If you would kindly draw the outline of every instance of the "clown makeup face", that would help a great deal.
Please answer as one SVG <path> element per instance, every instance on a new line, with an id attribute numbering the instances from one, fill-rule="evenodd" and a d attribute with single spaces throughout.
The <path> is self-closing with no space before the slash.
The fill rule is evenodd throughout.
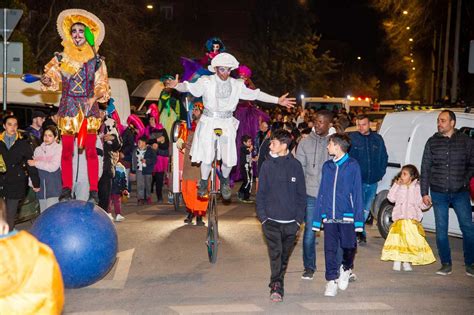
<path id="1" fill-rule="evenodd" d="M 84 29 L 85 31 L 85 25 L 80 23 L 75 23 L 77 24 L 72 25 L 71 30 L 71 36 L 75 45 L 78 46 L 82 46 L 85 42 Z"/>
<path id="2" fill-rule="evenodd" d="M 216 73 L 219 78 L 224 81 L 226 81 L 230 75 L 231 71 L 231 68 L 229 67 L 217 66 L 219 67 L 215 67 Z"/>
<path id="3" fill-rule="evenodd" d="M 212 48 L 214 53 L 218 53 L 220 49 L 220 44 L 216 43 L 213 44 L 213 48 Z"/>

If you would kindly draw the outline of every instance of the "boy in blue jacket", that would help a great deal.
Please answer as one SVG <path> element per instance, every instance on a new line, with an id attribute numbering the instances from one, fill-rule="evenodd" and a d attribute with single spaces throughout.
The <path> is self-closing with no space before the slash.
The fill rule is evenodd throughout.
<path id="1" fill-rule="evenodd" d="M 313 230 L 319 231 L 324 223 L 324 243 L 326 272 L 325 276 L 327 281 L 325 296 L 335 296 L 338 289 L 347 290 L 357 246 L 356 233 L 363 230 L 364 217 L 363 212 L 362 189 L 361 172 L 358 162 L 347 154 L 350 144 L 350 138 L 344 134 L 334 134 L 329 137 L 328 151 L 334 158 L 325 162 L 322 169 L 322 178 L 313 219 Z M 342 265 L 338 264 L 337 253 L 339 246 L 343 249 L 343 256 Z"/>
<path id="2" fill-rule="evenodd" d="M 305 216 L 306 198 L 306 190 L 303 169 L 299 161 L 294 158 L 288 149 L 292 141 L 291 134 L 285 130 L 278 130 L 272 135 L 270 145 L 271 156 L 262 165 L 259 175 L 260 182 L 256 200 L 257 216 L 262 224 L 263 232 L 267 241 L 271 271 L 271 277 L 269 287 L 271 288 L 270 295 L 271 300 L 275 302 L 281 302 L 284 294 L 284 277 L 291 253 L 294 248 L 297 234 Z"/>

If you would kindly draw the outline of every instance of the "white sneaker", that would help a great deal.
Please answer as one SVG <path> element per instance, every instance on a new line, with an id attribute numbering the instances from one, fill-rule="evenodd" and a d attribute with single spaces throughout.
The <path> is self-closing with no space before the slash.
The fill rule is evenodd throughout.
<path id="1" fill-rule="evenodd" d="M 411 266 L 410 262 L 404 262 L 402 263 L 403 269 L 404 271 L 408 271 L 408 272 L 413 270 Z"/>
<path id="2" fill-rule="evenodd" d="M 116 222 L 120 222 L 125 220 L 125 217 L 120 214 L 117 214 L 116 218 L 115 219 Z"/>
<path id="3" fill-rule="evenodd" d="M 337 282 L 338 284 L 338 288 L 342 290 L 346 290 L 348 286 L 349 282 L 349 279 L 352 271 L 351 269 L 345 270 L 344 269 L 342 265 L 341 264 L 340 271 L 340 275 Z"/>
<path id="4" fill-rule="evenodd" d="M 114 219 L 111 213 L 107 213 L 107 214 L 111 221 L 114 221 Z"/>
<path id="5" fill-rule="evenodd" d="M 395 271 L 401 271 L 401 262 L 399 261 L 394 261 L 393 268 L 391 268 Z"/>
<path id="6" fill-rule="evenodd" d="M 328 297 L 333 297 L 337 295 L 338 285 L 336 281 L 337 280 L 332 280 L 327 282 L 325 291 L 324 295 Z"/>

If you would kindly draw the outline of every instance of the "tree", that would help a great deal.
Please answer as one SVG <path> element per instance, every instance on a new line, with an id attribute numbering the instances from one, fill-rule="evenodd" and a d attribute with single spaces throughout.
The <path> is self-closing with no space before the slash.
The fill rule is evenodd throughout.
<path id="1" fill-rule="evenodd" d="M 272 93 L 278 94 L 286 91 L 306 93 L 308 95 L 320 95 L 327 94 L 330 89 L 330 82 L 328 82 L 327 75 L 335 72 L 337 64 L 327 51 L 317 55 L 316 54 L 320 37 L 311 30 L 314 17 L 310 11 L 302 5 L 297 5 L 295 1 L 285 0 L 260 0 L 256 4 L 253 16 L 253 35 L 246 56 L 255 73 L 254 80 L 258 86 Z"/>

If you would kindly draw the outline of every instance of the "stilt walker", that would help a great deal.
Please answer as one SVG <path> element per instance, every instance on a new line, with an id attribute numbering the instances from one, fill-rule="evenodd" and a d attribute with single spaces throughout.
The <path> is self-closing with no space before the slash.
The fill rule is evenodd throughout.
<path id="1" fill-rule="evenodd" d="M 61 132 L 63 148 L 61 162 L 63 188 L 59 201 L 72 199 L 71 192 L 73 182 L 72 163 L 74 148 L 74 140 L 77 134 L 79 149 L 85 149 L 90 188 L 89 201 L 98 203 L 98 158 L 95 145 L 97 136 L 97 132 L 101 125 L 98 103 L 106 103 L 110 97 L 107 69 L 103 58 L 97 54 L 98 49 L 104 38 L 105 30 L 103 23 L 93 14 L 87 11 L 79 9 L 71 9 L 60 12 L 57 21 L 57 29 L 62 41 L 63 53 L 56 53 L 52 60 L 46 65 L 41 80 L 44 90 L 57 91 L 62 83 L 62 95 L 58 111 L 59 119 L 58 126 Z"/>

